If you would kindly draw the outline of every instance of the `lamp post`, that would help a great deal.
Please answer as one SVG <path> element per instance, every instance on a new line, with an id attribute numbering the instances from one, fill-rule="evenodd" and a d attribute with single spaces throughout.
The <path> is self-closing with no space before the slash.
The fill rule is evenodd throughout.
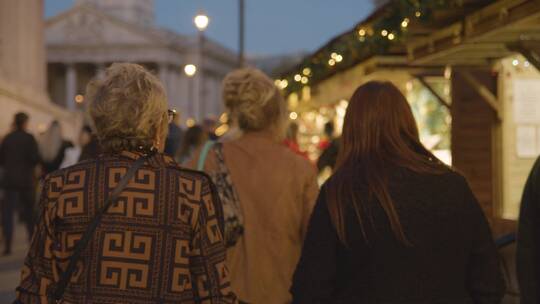
<path id="1" fill-rule="evenodd" d="M 238 63 L 240 67 L 244 67 L 244 59 L 245 35 L 244 37 L 245 31 L 245 4 L 244 0 L 239 0 L 239 42 L 238 59 Z"/>
<path id="2" fill-rule="evenodd" d="M 206 110 L 205 89 L 204 82 L 204 61 L 203 63 L 204 55 L 204 32 L 208 26 L 210 21 L 209 17 L 200 11 L 194 18 L 194 23 L 198 31 L 198 62 L 199 72 L 197 77 L 198 87 L 198 101 L 196 104 L 195 116 L 198 120 L 202 120 L 204 114 Z"/>
<path id="3" fill-rule="evenodd" d="M 188 64 L 184 66 L 184 72 L 185 74 L 190 80 L 188 84 L 188 111 L 189 115 L 196 117 L 199 113 L 194 113 L 193 104 L 194 104 L 193 95 L 193 82 L 192 80 L 196 73 L 197 73 L 197 69 L 196 65 L 192 64 Z"/>

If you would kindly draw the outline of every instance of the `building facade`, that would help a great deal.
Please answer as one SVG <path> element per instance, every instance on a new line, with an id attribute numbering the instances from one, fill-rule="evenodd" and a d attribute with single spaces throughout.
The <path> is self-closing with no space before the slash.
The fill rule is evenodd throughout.
<path id="1" fill-rule="evenodd" d="M 84 108 L 84 96 L 86 84 L 94 77 L 102 77 L 106 67 L 114 62 L 131 62 L 143 65 L 158 75 L 166 89 L 170 106 L 180 111 L 185 119 L 201 120 L 207 117 L 218 116 L 224 111 L 221 101 L 221 83 L 224 76 L 237 66 L 237 57 L 235 53 L 209 39 L 183 35 L 164 29 L 157 28 L 154 24 L 154 8 L 152 0 L 78 0 L 73 8 L 47 20 L 46 24 L 45 39 L 47 47 L 48 77 L 47 87 L 53 102 L 66 108 L 75 110 Z M 196 74 L 191 77 L 183 73 L 186 64 L 194 64 L 197 68 Z"/>
<path id="2" fill-rule="evenodd" d="M 24 111 L 30 115 L 30 131 L 36 133 L 43 131 L 52 120 L 58 120 L 64 127 L 65 135 L 73 138 L 78 128 L 80 119 L 65 109 L 54 104 L 50 100 L 47 93 L 46 78 L 46 55 L 44 41 L 43 0 L 24 0 L 18 1 L 0 0 L 0 109 L 0 135 L 4 135 L 11 129 L 14 113 Z"/>

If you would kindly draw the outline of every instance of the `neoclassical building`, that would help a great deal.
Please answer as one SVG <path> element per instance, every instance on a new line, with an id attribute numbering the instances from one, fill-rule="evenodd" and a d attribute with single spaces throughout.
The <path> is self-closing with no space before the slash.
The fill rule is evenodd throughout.
<path id="1" fill-rule="evenodd" d="M 209 116 L 217 116 L 223 112 L 221 100 L 221 83 L 225 74 L 237 66 L 237 54 L 210 39 L 200 39 L 196 36 L 181 35 L 172 31 L 156 27 L 154 23 L 154 0 L 78 0 L 74 7 L 46 21 L 45 38 L 47 49 L 47 88 L 53 102 L 66 108 L 75 110 L 83 106 L 86 83 L 94 77 L 101 77 L 105 68 L 113 62 L 132 62 L 142 64 L 157 74 L 166 87 L 170 106 L 182 112 L 182 118 L 200 120 Z M 190 77 L 183 72 L 186 64 L 193 64 L 197 66 L 196 76 Z"/>

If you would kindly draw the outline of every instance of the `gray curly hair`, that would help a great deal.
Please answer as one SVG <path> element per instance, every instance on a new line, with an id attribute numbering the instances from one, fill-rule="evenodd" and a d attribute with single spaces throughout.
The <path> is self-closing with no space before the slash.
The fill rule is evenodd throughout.
<path id="1" fill-rule="evenodd" d="M 165 139 L 167 130 L 167 100 L 165 91 L 158 78 L 141 66 L 136 64 L 126 63 L 116 63 L 107 68 L 105 79 L 96 79 L 90 82 L 87 88 L 86 98 L 89 102 L 88 110 L 95 127 L 98 138 L 105 152 L 119 152 L 125 150 L 138 150 L 147 151 L 153 148 L 155 139 L 160 138 Z"/>

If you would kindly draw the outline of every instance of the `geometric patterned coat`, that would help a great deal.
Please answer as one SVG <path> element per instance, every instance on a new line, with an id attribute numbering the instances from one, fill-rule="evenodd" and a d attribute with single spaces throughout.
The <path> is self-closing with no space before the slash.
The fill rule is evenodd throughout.
<path id="1" fill-rule="evenodd" d="M 156 154 L 137 172 L 117 201 L 104 215 L 85 251 L 64 294 L 64 303 L 127 303 L 131 304 L 154 303 L 236 303 L 236 299 L 230 288 L 228 272 L 225 262 L 225 249 L 223 241 L 223 216 L 221 206 L 213 185 L 207 176 L 202 173 L 181 168 L 168 156 Z M 17 290 L 17 297 L 21 303 L 47 303 L 47 292 L 52 289 L 67 265 L 75 244 L 121 178 L 140 154 L 131 152 L 123 152 L 115 155 L 104 155 L 52 173 L 45 180 L 39 206 L 40 216 L 22 272 L 20 285 Z"/>

